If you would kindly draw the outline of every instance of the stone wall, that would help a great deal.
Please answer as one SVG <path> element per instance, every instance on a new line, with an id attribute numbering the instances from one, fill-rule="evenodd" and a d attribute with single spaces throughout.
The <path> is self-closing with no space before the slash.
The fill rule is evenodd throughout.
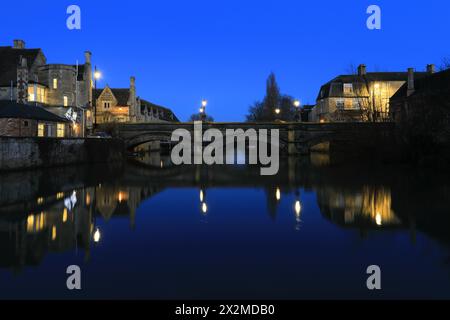
<path id="1" fill-rule="evenodd" d="M 26 119 L 6 118 L 2 118 L 0 121 L 0 136 L 12 136 L 16 137 L 27 136 L 29 137 L 37 135 L 38 128 L 38 124 L 37 120 Z"/>
<path id="2" fill-rule="evenodd" d="M 87 163 L 109 163 L 123 160 L 125 156 L 125 151 L 123 141 L 116 139 L 101 139 L 97 138 L 87 139 L 69 139 L 47 138 L 24 138 L 0 137 L 0 171 L 44 167 L 49 167 Z"/>

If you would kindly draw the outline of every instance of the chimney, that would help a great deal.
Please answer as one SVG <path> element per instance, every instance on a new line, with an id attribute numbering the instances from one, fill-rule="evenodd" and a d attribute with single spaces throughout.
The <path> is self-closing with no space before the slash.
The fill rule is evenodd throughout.
<path id="1" fill-rule="evenodd" d="M 89 51 L 85 51 L 84 53 L 85 59 L 85 63 L 87 64 L 91 64 L 91 59 L 92 53 Z"/>
<path id="2" fill-rule="evenodd" d="M 130 119 L 133 123 L 134 122 L 136 121 L 137 111 L 136 95 L 135 78 L 136 77 L 132 76 L 130 78 L 130 83 L 129 106 L 130 106 L 129 113 Z"/>
<path id="3" fill-rule="evenodd" d="M 26 104 L 28 101 L 28 73 L 27 60 L 21 56 L 19 64 L 17 68 L 17 103 Z"/>
<path id="4" fill-rule="evenodd" d="M 427 67 L 427 73 L 432 74 L 436 72 L 436 68 L 434 64 L 428 64 Z"/>
<path id="5" fill-rule="evenodd" d="M 408 68 L 408 72 L 407 89 L 407 96 L 409 96 L 414 93 L 415 90 L 414 85 L 414 69 L 412 68 Z"/>
<path id="6" fill-rule="evenodd" d="M 366 65 L 362 64 L 361 63 L 358 67 L 358 75 L 361 76 L 365 76 L 366 74 Z"/>
<path id="7" fill-rule="evenodd" d="M 84 86 L 85 86 L 84 90 L 86 93 L 84 98 L 81 102 L 82 104 L 86 106 L 88 105 L 92 106 L 93 97 L 92 92 L 93 88 L 92 87 L 92 72 L 91 59 L 92 55 L 90 51 L 85 51 L 84 54 L 85 58 L 84 73 L 83 77 L 84 81 Z"/>
<path id="8" fill-rule="evenodd" d="M 13 40 L 13 44 L 14 44 L 13 48 L 16 49 L 24 49 L 25 47 L 25 42 L 23 40 L 17 39 L 15 40 Z"/>

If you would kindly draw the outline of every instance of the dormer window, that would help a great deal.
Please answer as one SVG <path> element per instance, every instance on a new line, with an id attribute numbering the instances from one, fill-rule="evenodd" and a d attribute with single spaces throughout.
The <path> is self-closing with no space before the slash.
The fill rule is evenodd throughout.
<path id="1" fill-rule="evenodd" d="M 343 90 L 344 94 L 349 95 L 347 94 L 352 94 L 353 92 L 353 84 L 351 83 L 344 83 L 343 88 Z"/>

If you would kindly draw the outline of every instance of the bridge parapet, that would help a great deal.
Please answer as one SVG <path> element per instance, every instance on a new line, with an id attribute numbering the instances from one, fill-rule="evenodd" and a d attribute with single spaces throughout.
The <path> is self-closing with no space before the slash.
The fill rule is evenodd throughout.
<path id="1" fill-rule="evenodd" d="M 356 149 L 366 147 L 376 143 L 384 143 L 389 139 L 394 139 L 395 123 L 389 123 L 289 123 L 280 123 L 266 122 L 260 123 L 218 122 L 216 123 L 203 123 L 202 126 L 203 131 L 213 128 L 218 129 L 225 133 L 227 129 L 235 130 L 240 129 L 244 130 L 253 129 L 257 130 L 265 129 L 269 130 L 278 129 L 280 134 L 280 144 L 286 153 L 308 153 L 313 146 L 323 142 L 328 142 L 336 147 L 343 146 Z M 123 139 L 128 149 L 133 148 L 140 144 L 157 140 L 170 142 L 171 136 L 176 129 L 185 129 L 191 132 L 194 130 L 194 125 L 191 121 L 190 123 L 155 123 L 123 124 L 117 126 L 117 137 Z"/>

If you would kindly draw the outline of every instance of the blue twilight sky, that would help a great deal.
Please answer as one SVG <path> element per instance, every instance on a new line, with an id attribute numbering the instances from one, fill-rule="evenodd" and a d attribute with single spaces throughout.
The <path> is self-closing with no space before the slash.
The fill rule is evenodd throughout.
<path id="1" fill-rule="evenodd" d="M 104 74 L 99 86 L 128 87 L 130 74 L 137 77 L 138 94 L 145 99 L 172 108 L 182 121 L 198 110 L 202 97 L 209 99 L 208 112 L 218 121 L 244 120 L 249 104 L 263 97 L 266 78 L 271 71 L 275 72 L 282 92 L 301 99 L 302 103 L 313 103 L 321 85 L 337 75 L 348 71 L 350 64 L 366 63 L 368 70 L 402 71 L 409 67 L 423 69 L 427 63 L 440 64 L 443 57 L 450 57 L 450 0 L 411 1 L 403 0 L 369 0 L 311 1 L 289 0 L 265 1 L 232 0 L 112 1 L 97 0 L 9 1 L 2 3 L 0 25 L 0 45 L 10 45 L 15 38 L 25 39 L 27 47 L 41 47 L 51 63 L 68 63 L 83 62 L 83 51 L 90 50 L 93 54 L 93 61 Z M 380 5 L 382 12 L 382 28 L 379 32 L 366 29 L 366 8 L 372 4 Z M 66 7 L 74 3 L 81 7 L 82 29 L 77 32 L 66 29 Z"/>

